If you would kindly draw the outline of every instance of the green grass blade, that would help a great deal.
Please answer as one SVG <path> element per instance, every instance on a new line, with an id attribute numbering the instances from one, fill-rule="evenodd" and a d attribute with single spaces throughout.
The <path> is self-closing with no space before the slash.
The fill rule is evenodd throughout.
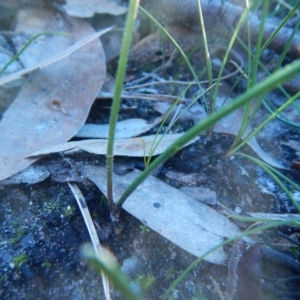
<path id="1" fill-rule="evenodd" d="M 114 286 L 115 288 L 119 290 L 124 298 L 128 300 L 146 300 L 143 296 L 132 291 L 130 287 L 130 279 L 126 275 L 121 272 L 117 266 L 110 266 L 101 260 L 91 248 L 87 246 L 85 246 L 82 251 L 84 256 L 90 264 L 100 272 L 103 272 Z"/>
<path id="2" fill-rule="evenodd" d="M 273 74 L 263 81 L 253 87 L 243 94 L 238 97 L 231 103 L 223 107 L 192 128 L 171 145 L 148 166 L 133 182 L 126 190 L 117 202 L 116 207 L 122 204 L 127 198 L 155 169 L 166 161 L 170 157 L 176 153 L 188 142 L 210 126 L 214 125 L 219 120 L 230 113 L 242 106 L 256 97 L 260 95 L 265 94 L 275 88 L 280 84 L 287 80 L 300 71 L 300 61 L 296 61 Z"/>
<path id="3" fill-rule="evenodd" d="M 205 26 L 202 11 L 200 0 L 197 1 L 198 5 L 198 8 L 200 23 L 201 30 L 203 39 L 204 49 L 206 61 L 207 74 L 208 78 L 208 82 L 209 86 L 212 86 L 213 78 L 212 70 L 212 66 L 208 47 L 208 43 L 206 35 Z M 215 101 L 213 89 L 210 89 L 209 94 L 209 114 L 212 114 L 215 110 Z M 213 128 L 208 128 L 207 133 L 207 139 L 211 139 Z"/>
<path id="4" fill-rule="evenodd" d="M 67 36 L 68 34 L 69 33 L 58 32 L 52 31 L 48 31 L 50 32 L 43 32 L 36 35 L 31 38 L 30 39 L 9 61 L 1 68 L 0 73 L 0 77 L 2 76 L 5 71 L 9 66 L 12 63 L 19 58 L 19 57 L 34 41 L 41 36 L 46 35 L 60 35 Z"/>
<path id="5" fill-rule="evenodd" d="M 188 268 L 183 271 L 180 275 L 172 284 L 166 292 L 162 298 L 162 300 L 166 299 L 170 294 L 183 279 L 190 273 L 192 269 L 198 265 L 206 256 L 220 248 L 232 242 L 250 235 L 252 234 L 256 234 L 262 231 L 276 227 L 284 225 L 292 224 L 300 221 L 300 218 L 294 218 L 296 219 L 285 221 L 274 221 L 269 224 L 250 230 L 243 233 L 227 240 L 220 244 L 214 247 L 205 253 L 200 257 L 193 262 Z"/>
<path id="6" fill-rule="evenodd" d="M 292 194 L 289 190 L 279 178 L 278 179 L 279 176 L 275 176 L 281 174 L 282 175 L 279 177 L 284 178 L 282 176 L 283 176 L 280 172 L 274 172 L 275 169 L 263 162 L 255 158 L 243 153 L 236 153 L 236 155 L 238 155 L 246 157 L 251 160 L 257 164 L 267 172 L 283 190 L 288 196 L 299 213 L 300 211 L 300 206 L 295 199 Z M 293 185 L 298 190 L 299 190 L 299 186 L 297 186 L 294 182 Z M 290 183 L 291 183 L 291 181 L 287 181 Z"/>
<path id="7" fill-rule="evenodd" d="M 218 88 L 220 84 L 221 78 L 224 71 L 225 66 L 229 56 L 231 50 L 235 42 L 238 37 L 238 34 L 240 30 L 242 25 L 246 18 L 250 8 L 248 6 L 244 11 L 235 29 L 228 45 L 227 50 L 224 56 L 222 63 L 221 68 L 219 72 L 218 78 L 216 82 L 216 89 L 214 90 L 214 94 L 213 98 L 216 98 L 218 93 Z"/>
<path id="8" fill-rule="evenodd" d="M 261 52 L 267 48 L 274 38 L 278 33 L 286 24 L 292 17 L 297 11 L 297 10 L 300 6 L 300 1 L 298 1 L 298 2 L 287 15 L 278 26 L 276 29 L 270 36 L 261 48 Z"/>
<path id="9" fill-rule="evenodd" d="M 121 98 L 121 92 L 123 87 L 123 83 L 128 59 L 128 55 L 134 26 L 134 22 L 136 17 L 139 3 L 139 0 L 131 0 L 130 3 L 126 23 L 121 49 L 120 56 L 117 73 L 114 97 L 112 105 L 111 112 L 109 127 L 108 143 L 107 150 L 107 193 L 108 203 L 111 209 L 113 208 L 113 191 L 112 193 L 113 185 L 112 180 L 113 164 L 113 151 L 115 136 L 115 132 L 119 109 Z"/>
<path id="10" fill-rule="evenodd" d="M 300 92 L 299 92 L 291 98 L 280 107 L 274 112 L 265 120 L 254 130 L 245 138 L 243 142 L 239 143 L 239 145 L 235 148 L 230 151 L 229 154 L 235 152 L 242 147 L 253 137 L 265 126 L 271 121 L 275 118 L 284 110 L 300 97 Z"/>
<path id="11" fill-rule="evenodd" d="M 199 82 L 198 77 L 188 58 L 185 54 L 181 47 L 178 44 L 166 30 L 155 18 L 144 9 L 141 7 L 140 6 L 140 11 L 148 17 L 163 33 L 170 41 L 181 55 L 184 61 L 188 67 L 194 78 L 200 90 L 202 90 L 202 88 Z"/>

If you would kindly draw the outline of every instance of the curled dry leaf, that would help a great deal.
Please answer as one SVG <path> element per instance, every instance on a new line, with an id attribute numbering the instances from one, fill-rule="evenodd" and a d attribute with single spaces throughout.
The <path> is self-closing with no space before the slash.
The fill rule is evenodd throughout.
<path id="1" fill-rule="evenodd" d="M 161 135 L 153 135 L 134 138 L 128 139 L 123 139 L 115 140 L 114 145 L 114 155 L 136 157 L 142 157 L 152 155 L 157 155 L 161 153 L 169 147 L 173 142 L 179 138 L 183 134 L 173 134 Z M 87 140 L 70 142 L 58 145 L 45 149 L 35 152 L 30 155 L 31 157 L 44 155 L 52 153 L 63 152 L 72 152 L 82 150 L 95 154 L 105 155 L 107 151 L 107 140 L 102 140 L 95 139 L 91 140 Z M 195 138 L 185 145 L 186 146 L 198 140 L 198 138 Z"/>
<path id="2" fill-rule="evenodd" d="M 16 99 L 4 115 L 0 125 L 0 139 L 2 143 L 0 166 L 0 181 L 24 169 L 37 159 L 35 158 L 26 158 L 32 153 L 40 149 L 62 143 L 74 136 L 83 125 L 93 102 L 104 80 L 106 69 L 104 53 L 99 40 L 91 42 L 65 58 L 47 67 L 34 71 L 29 75 Z M 65 49 L 86 37 L 94 33 L 94 31 L 87 21 L 65 16 L 56 11 L 43 8 L 42 10 L 36 9 L 27 10 L 27 24 L 33 27 L 31 32 L 30 26 L 26 26 L 29 34 L 36 31 L 36 25 L 44 24 L 38 31 L 42 32 L 52 30 L 71 33 L 67 36 L 52 35 L 44 37 L 42 51 L 30 56 L 36 59 L 36 64 L 46 56 L 56 55 L 60 50 Z M 35 47 L 33 43 L 27 53 L 34 53 Z M 51 106 L 55 100 L 57 111 Z M 27 56 L 25 51 L 23 56 Z"/>
<path id="3" fill-rule="evenodd" d="M 91 0 L 87 1 L 75 0 L 66 0 L 66 5 L 65 3 L 64 8 L 69 15 L 77 17 L 86 18 L 92 17 L 95 13 L 108 14 L 115 15 L 119 15 L 123 14 L 127 12 L 127 8 L 116 3 L 118 2 L 114 0 Z"/>

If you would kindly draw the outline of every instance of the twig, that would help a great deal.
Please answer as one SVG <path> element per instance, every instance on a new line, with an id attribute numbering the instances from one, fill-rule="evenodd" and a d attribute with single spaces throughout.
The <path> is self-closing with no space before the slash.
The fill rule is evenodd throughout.
<path id="1" fill-rule="evenodd" d="M 95 228 L 91 217 L 85 200 L 80 190 L 77 185 L 78 184 L 68 182 L 68 184 L 76 200 L 82 214 L 89 233 L 94 249 L 98 256 L 99 257 L 103 260 L 104 257 L 102 248 Z M 111 299 L 109 291 L 109 282 L 107 278 L 103 272 L 101 272 L 103 285 L 105 296 L 107 300 L 111 300 Z"/>
<path id="2" fill-rule="evenodd" d="M 198 84 L 197 82 L 193 81 L 187 81 L 167 80 L 163 80 L 165 81 L 153 82 L 148 83 L 132 86 L 128 86 L 127 85 L 126 90 L 132 89 L 136 89 L 149 86 L 156 85 L 174 84 L 185 85 L 194 85 Z M 244 65 L 244 63 L 242 57 L 236 52 L 232 50 L 230 53 L 232 54 L 233 58 L 237 60 L 238 62 L 237 64 L 234 60 L 229 60 L 228 62 L 234 65 L 236 69 L 236 70 L 228 74 L 221 77 L 220 80 L 225 80 L 230 78 L 234 76 L 239 73 L 243 73 L 242 69 Z M 207 80 L 202 80 L 204 81 L 199 81 L 200 84 L 206 84 L 210 82 Z M 217 82 L 219 78 L 214 78 L 213 77 L 212 82 Z M 147 79 L 147 77 L 151 77 L 151 74 L 153 74 L 153 72 L 147 76 L 142 79 Z M 158 69 L 154 70 L 157 71 Z"/>

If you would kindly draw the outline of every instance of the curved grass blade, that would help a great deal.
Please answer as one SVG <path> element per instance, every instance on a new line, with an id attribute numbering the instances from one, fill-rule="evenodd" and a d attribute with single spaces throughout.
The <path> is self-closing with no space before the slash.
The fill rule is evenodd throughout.
<path id="1" fill-rule="evenodd" d="M 157 157 L 127 189 L 117 202 L 115 206 L 116 207 L 120 206 L 135 189 L 140 184 L 159 166 L 163 163 L 170 157 L 179 151 L 186 143 L 206 129 L 228 114 L 249 102 L 256 97 L 260 95 L 265 94 L 275 88 L 280 84 L 287 80 L 300 71 L 300 61 L 296 61 L 273 74 L 263 81 L 253 87 L 243 94 L 239 96 L 236 100 L 217 111 L 195 126 L 187 132 L 175 142 L 167 148 L 167 150 Z"/>

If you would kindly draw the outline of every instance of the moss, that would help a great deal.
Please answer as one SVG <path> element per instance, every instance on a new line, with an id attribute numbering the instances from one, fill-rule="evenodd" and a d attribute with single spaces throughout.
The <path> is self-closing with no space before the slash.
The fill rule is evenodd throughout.
<path id="1" fill-rule="evenodd" d="M 99 200 L 100 204 L 104 204 L 107 203 L 107 198 L 103 195 L 102 194 L 99 198 Z"/>
<path id="2" fill-rule="evenodd" d="M 150 232 L 150 229 L 145 225 L 141 225 L 139 226 L 142 234 L 149 232 Z"/>
<path id="3" fill-rule="evenodd" d="M 50 202 L 46 202 L 44 205 L 44 211 L 47 212 L 58 212 L 60 209 L 60 203 L 56 201 L 48 201 Z"/>
<path id="4" fill-rule="evenodd" d="M 172 267 L 170 267 L 166 269 L 165 270 L 165 279 L 168 280 L 169 280 L 175 277 L 176 273 L 176 269 L 175 271 L 174 267 L 170 266 Z"/>
<path id="5" fill-rule="evenodd" d="M 25 233 L 26 232 L 22 229 L 18 229 L 18 231 L 17 229 L 14 235 L 10 240 L 9 238 L 9 242 L 12 244 L 16 244 L 24 237 Z"/>
<path id="6" fill-rule="evenodd" d="M 7 275 L 6 274 L 2 274 L 1 276 L 0 274 L 0 284 L 1 284 L 5 283 L 8 279 Z"/>
<path id="7" fill-rule="evenodd" d="M 63 214 L 68 217 L 70 217 L 74 215 L 75 213 L 75 206 L 71 206 L 69 205 L 63 209 Z"/>
<path id="8" fill-rule="evenodd" d="M 146 292 L 150 291 L 153 287 L 155 283 L 156 279 L 152 274 L 146 273 L 148 274 L 141 274 L 137 275 L 137 280 L 140 286 L 144 292 Z"/>
<path id="9" fill-rule="evenodd" d="M 52 267 L 52 264 L 49 262 L 47 261 L 43 263 L 42 266 L 44 268 L 48 270 Z"/>
<path id="10" fill-rule="evenodd" d="M 16 268 L 20 268 L 22 264 L 26 262 L 28 259 L 28 258 L 27 254 L 23 253 L 24 254 L 21 254 L 17 256 L 12 260 L 14 261 L 12 261 Z"/>

